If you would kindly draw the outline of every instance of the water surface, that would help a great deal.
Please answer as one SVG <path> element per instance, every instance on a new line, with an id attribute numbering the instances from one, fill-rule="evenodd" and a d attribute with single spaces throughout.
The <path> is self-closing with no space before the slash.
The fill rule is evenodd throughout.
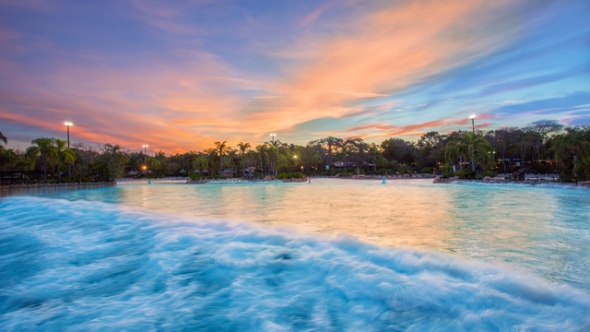
<path id="1" fill-rule="evenodd" d="M 352 330 L 516 330 L 539 329 L 582 330 L 590 328 L 590 258 L 590 190 L 573 187 L 465 184 L 435 185 L 429 180 L 390 180 L 386 185 L 378 181 L 315 179 L 310 183 L 253 183 L 190 185 L 174 184 L 123 184 L 116 187 L 48 194 L 36 197 L 13 197 L 0 199 L 0 330 L 44 329 L 213 330 Z"/>

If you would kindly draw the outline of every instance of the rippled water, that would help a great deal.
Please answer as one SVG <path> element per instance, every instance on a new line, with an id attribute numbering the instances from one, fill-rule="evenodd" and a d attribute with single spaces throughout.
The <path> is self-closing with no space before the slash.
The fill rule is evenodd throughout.
<path id="1" fill-rule="evenodd" d="M 175 184 L 124 184 L 109 188 L 0 199 L 0 330 L 101 330 L 315 330 L 319 331 L 448 330 L 590 330 L 590 190 L 575 187 L 465 184 L 435 185 L 429 180 L 391 180 L 386 184 L 376 181 L 317 179 L 310 183 L 254 183 L 193 185 Z"/>

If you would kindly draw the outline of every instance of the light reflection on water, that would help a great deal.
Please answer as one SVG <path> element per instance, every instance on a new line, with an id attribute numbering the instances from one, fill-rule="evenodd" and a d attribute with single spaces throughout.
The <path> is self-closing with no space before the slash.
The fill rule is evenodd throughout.
<path id="1" fill-rule="evenodd" d="M 121 184 L 116 187 L 96 190 L 56 193 L 46 195 L 73 200 L 95 200 L 154 210 L 214 219 L 251 221 L 261 224 L 294 227 L 301 231 L 328 234 L 347 234 L 364 241 L 384 246 L 398 246 L 457 253 L 470 259 L 504 263 L 542 275 L 551 280 L 560 280 L 581 288 L 590 289 L 590 214 L 590 190 L 567 187 L 533 187 L 521 185 L 487 185 L 476 183 L 452 184 L 432 184 L 431 180 L 391 180 L 385 185 L 379 181 L 363 180 L 314 179 L 312 183 L 254 183 L 193 185 L 175 184 Z"/>

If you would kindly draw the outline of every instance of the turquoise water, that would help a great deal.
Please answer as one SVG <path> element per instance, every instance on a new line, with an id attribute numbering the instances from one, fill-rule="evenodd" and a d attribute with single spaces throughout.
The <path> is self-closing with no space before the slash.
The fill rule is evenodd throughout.
<path id="1" fill-rule="evenodd" d="M 9 197 L 0 200 L 0 330 L 44 329 L 211 330 L 316 330 L 320 331 L 447 330 L 589 330 L 590 319 L 590 189 L 554 186 L 459 184 L 432 184 L 430 180 L 390 180 L 387 184 L 369 180 L 314 179 L 311 183 L 247 183 L 188 185 L 173 183 L 130 183 L 102 189 L 54 193 L 33 197 Z"/>

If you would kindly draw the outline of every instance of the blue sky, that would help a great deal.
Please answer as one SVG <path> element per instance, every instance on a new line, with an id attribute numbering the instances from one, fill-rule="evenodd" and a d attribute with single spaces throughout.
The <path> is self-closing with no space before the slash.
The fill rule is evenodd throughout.
<path id="1" fill-rule="evenodd" d="M 416 140 L 427 131 L 449 132 L 470 127 L 469 115 L 476 114 L 476 127 L 486 131 L 501 127 L 524 126 L 541 119 L 557 120 L 568 126 L 590 124 L 590 3 L 586 1 L 234 1 L 146 1 L 140 0 L 85 2 L 76 1 L 0 0 L 0 130 L 9 140 L 9 147 L 25 148 L 36 137 L 65 137 L 64 121 L 73 121 L 71 140 L 93 146 L 110 142 L 134 150 L 147 143 L 153 151 L 179 152 L 209 148 L 216 141 L 263 143 L 274 131 L 282 141 L 299 144 L 330 135 L 342 137 L 358 136 L 377 143 L 391 137 Z"/>

